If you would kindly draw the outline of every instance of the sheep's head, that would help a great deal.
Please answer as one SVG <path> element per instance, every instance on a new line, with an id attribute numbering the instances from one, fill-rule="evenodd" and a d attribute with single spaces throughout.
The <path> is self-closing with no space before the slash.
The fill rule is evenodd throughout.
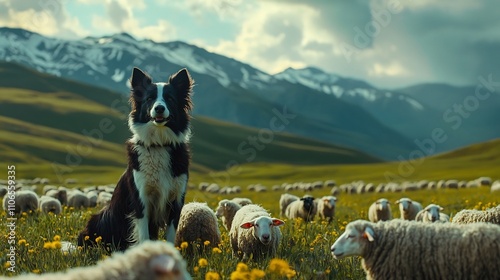
<path id="1" fill-rule="evenodd" d="M 360 220 L 352 222 L 347 225 L 345 231 L 335 242 L 331 247 L 331 252 L 334 258 L 338 259 L 343 258 L 349 256 L 362 256 L 365 247 L 367 242 L 373 242 L 375 239 L 375 234 L 371 223 L 366 221 Z"/>
<path id="2" fill-rule="evenodd" d="M 387 199 L 383 198 L 381 199 L 380 199 L 375 202 L 376 204 L 376 209 L 379 211 L 381 211 L 385 209 L 388 209 L 389 201 Z"/>
<path id="3" fill-rule="evenodd" d="M 322 200 L 326 208 L 335 208 L 337 198 L 333 196 L 326 196 L 322 198 Z"/>
<path id="4" fill-rule="evenodd" d="M 426 211 L 425 215 L 426 214 L 429 221 L 434 222 L 439 220 L 440 215 L 440 211 L 444 210 L 443 209 L 441 206 L 434 204 L 429 204 L 424 210 Z"/>
<path id="5" fill-rule="evenodd" d="M 310 211 L 313 209 L 314 205 L 314 197 L 310 196 L 307 196 L 302 198 L 299 200 L 303 201 L 303 206 L 305 210 L 309 212 Z"/>
<path id="6" fill-rule="evenodd" d="M 218 207 L 215 212 L 217 217 L 219 217 L 223 216 L 224 211 L 227 206 L 228 200 L 226 199 L 219 201 Z"/>
<path id="7" fill-rule="evenodd" d="M 271 228 L 275 226 L 280 226 L 285 224 L 282 220 L 265 216 L 261 216 L 256 218 L 251 221 L 241 224 L 240 227 L 244 229 L 253 229 L 253 234 L 255 238 L 265 245 L 269 244 L 272 240 Z"/>
<path id="8" fill-rule="evenodd" d="M 401 212 L 408 211 L 408 210 L 412 203 L 412 200 L 408 198 L 402 198 L 398 200 L 397 199 L 396 204 L 399 204 L 399 207 Z"/>

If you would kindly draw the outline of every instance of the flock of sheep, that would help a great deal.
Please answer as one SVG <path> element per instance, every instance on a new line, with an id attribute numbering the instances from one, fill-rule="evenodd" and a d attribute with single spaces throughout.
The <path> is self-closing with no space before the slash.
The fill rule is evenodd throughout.
<path id="1" fill-rule="evenodd" d="M 406 278 L 410 275 L 417 279 L 495 279 L 500 273 L 500 206 L 483 211 L 465 209 L 455 214 L 452 218 L 442 212 L 443 208 L 435 203 L 424 207 L 418 202 L 405 197 L 394 202 L 399 206 L 400 218 L 393 218 L 388 200 L 384 198 L 378 199 L 368 207 L 368 220 L 353 221 L 346 226 L 345 231 L 331 247 L 332 256 L 338 259 L 355 255 L 363 257 L 362 264 L 368 279 L 395 278 Z M 136 276 L 151 275 L 150 279 L 191 279 L 186 270 L 186 264 L 174 246 L 180 247 L 185 243 L 204 241 L 207 247 L 216 247 L 222 242 L 219 221 L 228 234 L 233 255 L 244 260 L 275 256 L 282 238 L 280 227 L 284 225 L 284 221 L 271 215 L 268 211 L 246 197 L 220 200 L 215 210 L 210 208 L 206 203 L 196 202 L 186 203 L 182 209 L 174 245 L 156 241 L 146 242 L 122 254 L 116 254 L 92 268 L 77 268 L 64 273 L 42 275 L 42 280 L 57 276 L 62 279 L 124 279 L 123 273 Z M 20 212 L 39 209 L 43 212 L 61 213 L 61 205 L 76 207 L 102 206 L 109 202 L 113 188 L 106 186 L 70 190 L 65 188 L 46 185 L 43 189 L 44 196 L 38 197 L 32 189 L 23 188 L 16 192 L 16 211 Z M 299 218 L 306 222 L 312 221 L 316 216 L 331 223 L 334 219 L 337 200 L 335 195 L 341 192 L 352 193 L 350 189 L 355 188 L 357 193 L 375 191 L 380 188 L 359 182 L 338 186 L 332 181 L 309 185 L 313 188 L 331 187 L 331 195 L 315 198 L 308 194 L 301 197 L 282 192 L 279 202 L 280 216 L 291 220 Z M 479 186 L 489 184 L 492 189 L 500 184 L 483 177 L 473 181 Z M 186 247 L 187 256 L 201 247 Z M 453 185 L 445 182 L 435 184 L 448 189 Z M 253 185 L 253 191 L 264 191 L 261 185 Z M 383 191 L 397 190 L 388 183 Z M 22 279 L 39 279 L 39 276 L 26 276 Z M 292 183 L 279 187 L 284 191 L 288 185 L 295 189 Z M 4 196 L 4 209 L 8 207 L 6 196 Z M 433 182 L 422 183 L 427 189 Z M 230 187 L 236 192 L 242 188 Z M 210 184 L 203 190 L 208 191 Z"/>

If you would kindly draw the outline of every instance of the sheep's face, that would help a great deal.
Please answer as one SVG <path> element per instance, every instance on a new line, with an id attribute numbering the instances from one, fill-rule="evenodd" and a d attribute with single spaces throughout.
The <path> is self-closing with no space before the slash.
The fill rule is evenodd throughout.
<path id="1" fill-rule="evenodd" d="M 149 273 L 152 275 L 143 275 L 145 279 L 174 279 L 179 280 L 186 279 L 187 272 L 184 264 L 180 261 L 171 256 L 166 254 L 155 256 L 149 260 L 149 267 L 150 265 Z"/>
<path id="2" fill-rule="evenodd" d="M 395 202 L 399 204 L 400 211 L 403 212 L 408 211 L 409 207 L 411 206 L 412 202 L 410 199 L 403 198 Z"/>
<path id="3" fill-rule="evenodd" d="M 386 199 L 380 199 L 376 201 L 377 209 L 377 210 L 381 211 L 388 208 L 389 201 Z"/>
<path id="4" fill-rule="evenodd" d="M 440 216 L 440 211 L 442 211 L 444 209 L 438 205 L 433 204 L 429 204 L 425 209 L 427 217 L 428 220 L 432 222 L 438 221 Z"/>
<path id="5" fill-rule="evenodd" d="M 374 232 L 372 227 L 367 225 L 358 226 L 360 221 L 354 222 L 357 226 L 352 223 L 348 224 L 345 231 L 335 242 L 331 247 L 331 252 L 334 258 L 339 259 L 349 256 L 361 256 L 363 253 L 364 244 L 367 242 L 374 242 Z"/>
<path id="6" fill-rule="evenodd" d="M 336 198 L 334 197 L 324 197 L 323 200 L 323 202 L 326 208 L 330 208 L 331 209 L 335 208 L 336 202 Z"/>
<path id="7" fill-rule="evenodd" d="M 267 245 L 271 243 L 272 239 L 272 235 L 271 231 L 273 226 L 280 226 L 284 224 L 283 220 L 262 216 L 251 220 L 253 221 L 243 223 L 240 227 L 244 229 L 253 229 L 253 234 L 255 238 L 259 240 L 262 244 Z"/>
<path id="8" fill-rule="evenodd" d="M 303 200 L 303 206 L 305 210 L 310 211 L 313 209 L 314 205 L 314 198 L 312 197 L 305 197 L 300 199 L 302 202 Z"/>

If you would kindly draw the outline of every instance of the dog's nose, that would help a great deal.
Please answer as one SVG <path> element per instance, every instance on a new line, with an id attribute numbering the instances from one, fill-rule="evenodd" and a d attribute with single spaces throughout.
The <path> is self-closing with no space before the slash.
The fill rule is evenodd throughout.
<path id="1" fill-rule="evenodd" d="M 163 105 L 159 105 L 155 107 L 155 112 L 159 114 L 161 114 L 165 111 L 165 107 Z"/>

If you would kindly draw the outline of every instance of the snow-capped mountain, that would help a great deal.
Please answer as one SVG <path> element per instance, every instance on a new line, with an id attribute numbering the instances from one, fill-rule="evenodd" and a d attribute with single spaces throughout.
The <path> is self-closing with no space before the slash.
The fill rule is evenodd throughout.
<path id="1" fill-rule="evenodd" d="M 394 159 L 416 148 L 413 139 L 428 137 L 433 127 L 443 125 L 442 112 L 414 94 L 378 89 L 363 81 L 351 79 L 328 73 L 316 68 L 288 69 L 281 73 L 272 75 L 241 62 L 183 42 L 173 42 L 157 43 L 150 40 L 138 40 L 124 33 L 100 37 L 89 37 L 78 40 L 66 40 L 46 37 L 23 29 L 0 28 L 0 60 L 19 63 L 43 72 L 103 87 L 128 95 L 129 90 L 127 82 L 133 67 L 139 67 L 153 76 L 157 81 L 166 79 L 181 68 L 188 68 L 196 82 L 194 98 L 194 114 L 204 115 L 253 127 L 270 128 L 270 122 L 280 114 L 288 114 L 295 117 L 283 126 L 284 131 L 354 148 L 385 159 Z M 470 139 L 461 137 L 451 140 L 437 148 L 436 152 L 469 144 Z"/>

